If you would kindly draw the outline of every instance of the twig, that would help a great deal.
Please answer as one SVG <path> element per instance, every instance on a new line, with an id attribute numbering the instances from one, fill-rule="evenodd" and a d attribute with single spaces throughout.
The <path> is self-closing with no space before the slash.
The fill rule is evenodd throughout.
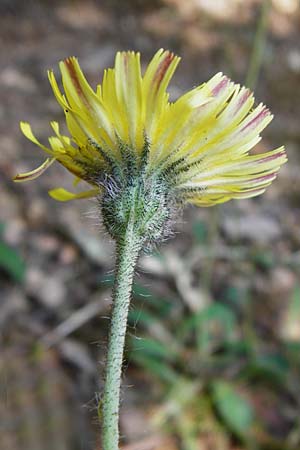
<path id="1" fill-rule="evenodd" d="M 55 328 L 42 337 L 42 343 L 48 348 L 53 346 L 57 344 L 64 338 L 72 333 L 82 326 L 94 317 L 101 313 L 109 307 L 109 303 L 103 299 L 106 297 L 106 292 L 103 292 L 101 297 L 96 300 L 89 303 L 75 312 L 69 317 Z"/>
<path id="2" fill-rule="evenodd" d="M 264 0 L 261 7 L 261 12 L 255 35 L 254 40 L 250 61 L 245 83 L 247 87 L 249 87 L 252 91 L 256 86 L 256 85 L 261 67 L 263 62 L 263 58 L 266 44 L 267 30 L 268 16 L 271 5 L 270 0 Z"/>

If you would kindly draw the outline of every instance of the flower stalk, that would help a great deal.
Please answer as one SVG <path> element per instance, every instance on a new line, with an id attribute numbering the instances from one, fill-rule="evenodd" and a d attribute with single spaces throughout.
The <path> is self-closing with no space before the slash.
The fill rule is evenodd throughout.
<path id="1" fill-rule="evenodd" d="M 119 418 L 120 392 L 123 356 L 128 314 L 135 268 L 140 253 L 143 248 L 163 237 L 163 233 L 168 228 L 166 225 L 171 215 L 166 187 L 162 181 L 154 179 L 150 180 L 142 176 L 144 169 L 140 168 L 138 177 L 129 160 L 130 173 L 122 180 L 122 174 L 115 170 L 115 178 L 103 181 L 106 193 L 100 200 L 104 225 L 111 236 L 116 242 L 116 259 L 115 280 L 113 292 L 113 302 L 110 332 L 106 365 L 106 370 L 104 391 L 100 408 L 100 421 L 102 425 L 102 450 L 119 450 Z"/>
<path id="2" fill-rule="evenodd" d="M 122 367 L 128 311 L 130 302 L 133 280 L 136 263 L 141 249 L 141 241 L 135 231 L 133 220 L 130 220 L 126 231 L 117 244 L 116 251 L 116 262 L 115 281 L 113 293 L 113 307 L 107 357 L 105 384 L 101 410 L 102 420 L 102 444 L 103 450 L 119 450 L 119 415 L 120 393 Z"/>

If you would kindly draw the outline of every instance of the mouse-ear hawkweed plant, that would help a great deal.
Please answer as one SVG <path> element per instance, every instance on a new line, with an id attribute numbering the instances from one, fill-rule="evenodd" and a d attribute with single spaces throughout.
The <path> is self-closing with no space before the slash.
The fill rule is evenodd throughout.
<path id="1" fill-rule="evenodd" d="M 22 121 L 21 129 L 27 138 L 42 148 L 48 156 L 44 163 L 33 171 L 15 176 L 15 181 L 33 180 L 42 174 L 53 162 L 58 161 L 75 176 L 75 184 L 84 179 L 90 186 L 90 190 L 74 194 L 61 187 L 48 192 L 53 198 L 62 201 L 81 198 L 97 197 L 105 227 L 116 243 L 116 268 L 111 326 L 107 357 L 106 376 L 101 413 L 103 450 L 116 450 L 120 447 L 118 429 L 121 371 L 128 310 L 135 267 L 139 254 L 143 248 L 168 236 L 178 208 L 187 203 L 203 206 L 210 206 L 230 200 L 253 197 L 263 193 L 275 178 L 280 167 L 287 159 L 283 147 L 261 154 L 249 154 L 250 150 L 261 140 L 260 134 L 273 118 L 269 111 L 262 103 L 255 107 L 252 93 L 219 73 L 207 82 L 183 95 L 176 101 L 170 102 L 166 90 L 180 59 L 169 51 L 159 50 L 154 56 L 142 76 L 139 52 L 117 52 L 114 68 L 105 70 L 102 83 L 95 91 L 91 88 L 81 70 L 77 59 L 72 57 L 60 62 L 64 95 L 60 90 L 52 70 L 48 75 L 55 97 L 63 109 L 71 137 L 61 134 L 58 123 L 50 122 L 55 135 L 49 138 L 49 146 L 42 145 L 34 135 L 29 124 Z"/>

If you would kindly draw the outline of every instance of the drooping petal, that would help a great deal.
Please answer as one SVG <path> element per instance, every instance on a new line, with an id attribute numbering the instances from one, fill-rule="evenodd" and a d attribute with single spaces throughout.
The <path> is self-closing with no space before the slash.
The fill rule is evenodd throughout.
<path id="1" fill-rule="evenodd" d="M 47 153 L 51 155 L 53 155 L 53 152 L 47 147 L 40 143 L 33 133 L 31 127 L 29 123 L 21 121 L 20 124 L 20 128 L 22 132 L 29 140 L 37 145 L 41 148 Z"/>
<path id="2" fill-rule="evenodd" d="M 77 199 L 89 198 L 97 196 L 99 193 L 99 189 L 97 188 L 86 191 L 85 191 L 78 193 L 73 193 L 63 188 L 58 188 L 48 191 L 48 193 L 53 199 L 63 202 L 64 202 L 72 200 Z"/>
<path id="3" fill-rule="evenodd" d="M 39 167 L 29 172 L 18 174 L 13 178 L 13 181 L 18 182 L 30 181 L 35 179 L 37 178 L 45 172 L 53 163 L 56 159 L 54 158 L 47 158 Z"/>
<path id="4" fill-rule="evenodd" d="M 207 83 L 210 87 L 214 96 L 211 101 L 194 113 L 194 123 L 189 129 L 189 134 L 178 150 L 173 151 L 167 162 L 170 166 L 178 161 L 176 177 L 177 186 L 184 185 L 192 190 L 192 185 L 201 192 L 201 199 L 207 199 L 208 191 L 212 196 L 212 186 L 218 186 L 217 189 L 223 197 L 235 198 L 236 194 L 231 194 L 236 187 L 231 185 L 235 176 L 236 182 L 240 187 L 240 195 L 245 194 L 246 184 L 251 182 L 255 187 L 259 181 L 255 175 L 251 179 L 251 175 L 258 174 L 269 175 L 272 171 L 276 172 L 286 160 L 285 156 L 278 157 L 274 163 L 276 167 L 272 167 L 272 162 L 267 164 L 268 172 L 264 173 L 260 160 L 264 161 L 264 155 L 249 156 L 249 151 L 261 140 L 260 133 L 272 119 L 272 115 L 262 103 L 252 110 L 254 100 L 253 96 L 249 90 L 234 84 L 221 74 L 217 74 L 214 78 Z M 213 199 L 219 198 L 214 190 Z M 241 170 L 245 178 L 241 179 Z M 196 195 L 198 204 L 200 196 Z M 219 186 L 223 186 L 221 194 Z M 268 154 L 267 160 L 272 153 Z M 267 182 L 271 182 L 269 177 Z"/>
<path id="5" fill-rule="evenodd" d="M 200 165 L 198 170 L 198 174 L 193 177 L 186 177 L 186 181 L 179 186 L 186 198 L 188 202 L 199 205 L 208 206 L 235 198 L 248 198 L 258 195 L 264 191 L 271 183 L 275 179 L 279 169 L 287 160 L 283 146 L 277 149 L 263 154 L 251 155 L 243 155 L 240 159 L 233 161 L 224 161 L 210 167 L 202 170 Z"/>

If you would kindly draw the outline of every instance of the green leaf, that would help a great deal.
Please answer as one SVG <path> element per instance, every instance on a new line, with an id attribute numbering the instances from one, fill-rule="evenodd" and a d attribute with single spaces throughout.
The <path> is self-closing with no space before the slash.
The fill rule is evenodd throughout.
<path id="1" fill-rule="evenodd" d="M 131 353 L 131 358 L 134 362 L 142 367 L 161 380 L 169 384 L 174 382 L 177 378 L 175 371 L 169 365 L 162 361 L 148 356 L 140 353 Z"/>
<path id="2" fill-rule="evenodd" d="M 192 229 L 195 239 L 198 244 L 202 244 L 206 242 L 207 240 L 208 231 L 207 230 L 207 225 L 205 222 L 201 221 L 197 221 L 195 222 L 194 223 Z"/>
<path id="3" fill-rule="evenodd" d="M 214 303 L 198 313 L 191 315 L 182 325 L 179 331 L 180 336 L 183 340 L 192 330 L 197 330 L 198 341 L 199 347 L 204 350 L 212 344 L 219 342 L 225 343 L 232 338 L 236 327 L 236 319 L 234 314 L 230 308 L 220 303 Z"/>
<path id="4" fill-rule="evenodd" d="M 115 277 L 115 275 L 113 274 L 105 274 L 104 276 L 100 276 L 98 280 L 100 285 L 103 285 L 107 288 L 112 287 L 114 283 Z"/>
<path id="5" fill-rule="evenodd" d="M 217 381 L 212 384 L 212 394 L 215 406 L 221 418 L 231 431 L 240 437 L 247 437 L 254 422 L 254 413 L 252 405 L 248 402 L 246 398 L 241 395 L 232 384 L 224 381 Z"/>
<path id="6" fill-rule="evenodd" d="M 234 285 L 229 285 L 228 287 L 224 289 L 224 291 L 222 295 L 222 300 L 228 305 L 232 306 L 234 310 L 238 310 L 239 311 L 244 309 L 248 307 L 249 303 L 251 300 L 248 289 L 244 287 L 238 287 Z"/>
<path id="7" fill-rule="evenodd" d="M 268 354 L 264 354 L 258 355 L 254 358 L 250 360 L 248 364 L 245 368 L 242 373 L 245 378 L 249 379 L 258 378 L 268 380 L 271 384 L 286 383 L 286 378 L 289 372 L 289 365 L 288 361 L 285 356 L 279 353 L 270 353 Z"/>
<path id="8" fill-rule="evenodd" d="M 131 347 L 132 351 L 136 352 L 140 352 L 144 355 L 147 355 L 158 359 L 170 361 L 174 359 L 175 355 L 174 351 L 170 350 L 169 346 L 163 344 L 155 340 L 148 338 L 136 338 L 131 341 L 132 346 Z"/>
<path id="9" fill-rule="evenodd" d="M 174 352 L 170 352 L 168 347 L 154 340 L 147 338 L 140 338 L 130 337 L 130 358 L 151 373 L 163 381 L 168 383 L 172 382 L 178 377 L 169 363 L 171 363 L 174 357 Z"/>
<path id="10" fill-rule="evenodd" d="M 136 282 L 135 282 L 133 286 L 133 293 L 134 299 L 140 302 L 143 302 L 159 312 L 159 317 L 160 319 L 169 315 L 171 310 L 173 306 L 173 302 L 169 299 L 163 297 L 159 297 L 155 295 L 149 290 L 147 288 Z"/>
<path id="11" fill-rule="evenodd" d="M 287 341 L 285 344 L 285 346 L 286 350 L 294 362 L 298 362 L 299 364 L 300 358 L 300 342 L 291 341 Z"/>
<path id="12" fill-rule="evenodd" d="M 128 322 L 130 325 L 135 327 L 137 325 L 149 326 L 157 321 L 157 318 L 147 311 L 139 309 L 133 309 L 129 311 L 128 318 Z"/>
<path id="13" fill-rule="evenodd" d="M 286 313 L 283 318 L 281 327 L 282 329 L 281 335 L 285 341 L 295 342 L 299 342 L 300 338 L 300 285 L 297 283 L 294 287 L 291 295 L 286 304 Z"/>
<path id="14" fill-rule="evenodd" d="M 4 242 L 0 240 L 0 267 L 8 273 L 15 281 L 20 282 L 24 281 L 25 271 L 25 264 L 18 252 L 13 249 Z"/>
<path id="15" fill-rule="evenodd" d="M 257 251 L 253 256 L 253 262 L 260 268 L 264 270 L 270 270 L 275 265 L 276 261 L 272 252 L 268 251 Z"/>
<path id="16" fill-rule="evenodd" d="M 2 222 L 0 222 L 0 234 L 1 238 L 4 232 L 6 227 L 4 223 Z"/>

